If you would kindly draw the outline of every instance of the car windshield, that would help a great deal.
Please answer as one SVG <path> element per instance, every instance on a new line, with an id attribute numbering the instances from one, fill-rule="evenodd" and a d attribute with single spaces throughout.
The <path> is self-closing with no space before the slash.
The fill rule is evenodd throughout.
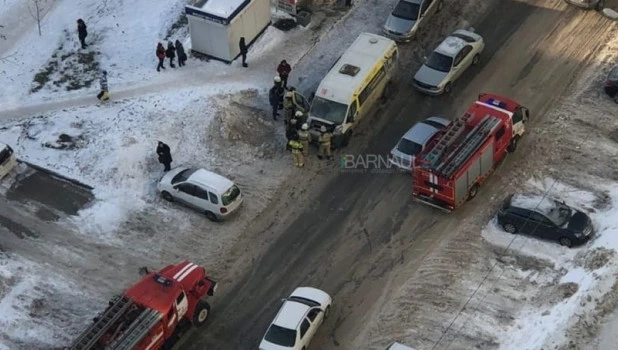
<path id="1" fill-rule="evenodd" d="M 560 202 L 553 200 L 553 206 L 547 210 L 545 210 L 545 215 L 555 224 L 560 227 L 568 223 L 571 216 L 572 212 L 571 208 Z"/>
<path id="2" fill-rule="evenodd" d="M 296 331 L 291 329 L 281 327 L 273 324 L 269 328 L 264 338 L 267 341 L 281 346 L 288 347 L 294 347 L 296 340 Z"/>
<path id="3" fill-rule="evenodd" d="M 344 104 L 336 102 L 319 97 L 315 97 L 313 101 L 311 106 L 311 110 L 310 114 L 315 117 L 338 124 L 340 124 L 344 122 L 348 106 Z"/>
<path id="4" fill-rule="evenodd" d="M 233 202 L 240 194 L 241 193 L 239 188 L 235 185 L 234 185 L 227 191 L 222 196 L 222 204 L 225 206 Z"/>
<path id="5" fill-rule="evenodd" d="M 186 169 L 174 176 L 175 177 L 171 180 L 171 184 L 176 184 L 181 182 L 185 182 L 197 169 Z"/>
<path id="6" fill-rule="evenodd" d="M 447 56 L 436 52 L 433 52 L 429 57 L 425 65 L 428 67 L 441 72 L 450 72 L 453 60 L 452 57 Z"/>
<path id="7" fill-rule="evenodd" d="M 410 155 L 415 155 L 421 152 L 422 150 L 422 145 L 419 144 L 413 141 L 403 138 L 402 138 L 398 144 L 397 146 L 397 150 L 405 154 Z"/>
<path id="8" fill-rule="evenodd" d="M 392 13 L 393 16 L 404 19 L 408 20 L 412 20 L 414 21 L 418 19 L 419 12 L 420 8 L 419 4 L 416 4 L 405 1 L 399 1 Z"/>

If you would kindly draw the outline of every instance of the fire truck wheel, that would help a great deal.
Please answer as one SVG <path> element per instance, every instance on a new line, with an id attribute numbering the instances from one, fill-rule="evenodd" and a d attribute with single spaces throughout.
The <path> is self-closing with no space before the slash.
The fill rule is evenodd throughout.
<path id="1" fill-rule="evenodd" d="M 481 55 L 477 54 L 473 57 L 472 64 L 474 65 L 478 64 L 480 60 L 480 56 Z"/>
<path id="2" fill-rule="evenodd" d="M 166 201 L 173 202 L 174 200 L 170 193 L 166 192 L 168 191 L 163 191 L 161 194 L 162 198 L 166 200 Z"/>
<path id="3" fill-rule="evenodd" d="M 216 222 L 218 221 L 218 217 L 213 213 L 209 211 L 207 211 L 203 214 L 211 221 Z"/>
<path id="4" fill-rule="evenodd" d="M 476 196 L 478 192 L 479 186 L 478 184 L 474 184 L 469 190 L 469 195 L 467 200 L 471 200 Z"/>
<path id="5" fill-rule="evenodd" d="M 205 325 L 204 324 L 208 318 L 210 310 L 210 306 L 206 301 L 200 300 L 195 310 L 192 322 L 195 327 L 199 327 L 203 325 Z"/>
<path id="6" fill-rule="evenodd" d="M 563 246 L 570 247 L 568 248 L 572 247 L 572 242 L 569 238 L 565 237 L 563 237 L 559 239 L 559 243 Z"/>
<path id="7" fill-rule="evenodd" d="M 518 144 L 519 136 L 515 136 L 511 141 L 511 142 L 506 150 L 510 153 L 512 153 L 516 151 Z"/>
<path id="8" fill-rule="evenodd" d="M 451 88 L 452 86 L 451 82 L 449 82 L 445 85 L 444 89 L 444 93 L 447 94 L 449 94 L 451 92 Z"/>
<path id="9" fill-rule="evenodd" d="M 518 231 L 517 230 L 516 226 L 511 223 L 506 223 L 504 224 L 503 225 L 503 229 L 508 233 L 514 234 Z"/>

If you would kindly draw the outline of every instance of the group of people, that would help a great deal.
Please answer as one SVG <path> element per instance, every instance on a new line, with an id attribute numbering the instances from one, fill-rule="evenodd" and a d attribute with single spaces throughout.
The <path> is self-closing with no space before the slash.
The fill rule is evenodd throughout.
<path id="1" fill-rule="evenodd" d="M 292 68 L 286 60 L 282 60 L 277 67 L 277 74 L 274 78 L 274 83 L 269 92 L 269 103 L 272 109 L 272 117 L 276 121 L 281 109 L 284 113 L 284 123 L 286 127 L 285 133 L 287 140 L 286 149 L 292 152 L 295 167 L 304 167 L 305 163 L 305 159 L 309 154 L 309 148 L 312 138 L 307 121 L 307 111 L 299 109 L 296 99 L 295 89 L 287 86 L 289 76 L 292 70 Z M 331 145 L 332 133 L 328 131 L 326 127 L 322 126 L 320 130 L 320 135 L 316 141 L 319 145 L 318 159 L 332 159 Z"/>
<path id="2" fill-rule="evenodd" d="M 165 69 L 164 63 L 165 57 L 169 58 L 169 64 L 171 68 L 175 68 L 174 61 L 175 58 L 178 57 L 178 66 L 180 67 L 184 66 L 187 60 L 187 56 L 184 49 L 182 43 L 177 39 L 174 44 L 170 41 L 168 42 L 167 49 L 159 42 L 156 49 L 156 57 L 158 58 L 158 62 L 157 71 L 160 72 L 160 69 Z"/>

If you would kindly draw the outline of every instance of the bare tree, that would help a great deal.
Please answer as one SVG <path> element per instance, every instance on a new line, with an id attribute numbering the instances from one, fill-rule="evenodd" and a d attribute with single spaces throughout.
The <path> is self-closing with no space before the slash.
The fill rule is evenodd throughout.
<path id="1" fill-rule="evenodd" d="M 31 0 L 31 2 L 29 6 L 28 5 L 28 9 L 33 19 L 36 20 L 38 28 L 39 36 L 41 36 L 41 22 L 45 14 L 43 13 L 44 9 L 43 4 L 46 0 Z"/>

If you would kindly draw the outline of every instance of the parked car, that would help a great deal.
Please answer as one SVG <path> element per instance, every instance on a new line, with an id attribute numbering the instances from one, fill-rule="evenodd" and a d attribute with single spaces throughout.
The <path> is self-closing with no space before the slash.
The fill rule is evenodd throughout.
<path id="1" fill-rule="evenodd" d="M 15 168 L 17 164 L 17 160 L 15 156 L 12 148 L 6 144 L 0 143 L 0 180 L 2 179 Z"/>
<path id="2" fill-rule="evenodd" d="M 423 151 L 428 142 L 441 130 L 445 128 L 451 121 L 440 117 L 430 117 L 412 126 L 402 137 L 390 152 L 389 157 L 389 162 L 401 169 L 408 171 L 413 169 L 414 160 L 416 155 Z"/>
<path id="3" fill-rule="evenodd" d="M 222 176 L 203 169 L 184 167 L 177 167 L 167 172 L 161 179 L 157 187 L 164 199 L 171 202 L 177 201 L 194 208 L 204 213 L 207 218 L 213 221 L 218 221 L 224 219 L 237 211 L 243 201 L 243 197 L 239 188 L 230 180 Z"/>
<path id="4" fill-rule="evenodd" d="M 578 210 L 568 206 L 565 202 L 539 195 L 523 193 L 518 193 L 510 196 L 505 200 L 497 215 L 498 224 L 508 233 L 521 233 L 545 239 L 558 241 L 561 245 L 569 247 L 583 244 L 589 240 L 593 232 L 592 222 L 589 216 Z"/>
<path id="5" fill-rule="evenodd" d="M 310 287 L 297 287 L 288 298 L 283 299 L 283 304 L 269 328 L 259 346 L 259 350 L 279 350 L 283 349 L 302 350 L 306 350 L 311 340 L 319 327 L 329 315 L 332 299 L 325 291 Z"/>
<path id="6" fill-rule="evenodd" d="M 567 3 L 581 8 L 588 9 L 592 9 L 599 10 L 603 9 L 605 0 L 565 0 Z"/>
<path id="7" fill-rule="evenodd" d="M 415 350 L 415 349 L 399 343 L 395 342 L 388 346 L 385 350 Z"/>
<path id="8" fill-rule="evenodd" d="M 413 84 L 415 88 L 424 93 L 432 95 L 439 95 L 443 93 L 449 93 L 453 84 L 463 73 L 468 68 L 472 65 L 476 65 L 480 61 L 480 56 L 486 46 L 481 36 L 469 30 L 459 29 L 444 39 L 425 61 L 414 77 Z"/>
<path id="9" fill-rule="evenodd" d="M 412 40 L 420 27 L 425 26 L 433 14 L 440 11 L 444 4 L 443 0 L 399 0 L 395 7 L 387 19 L 383 29 L 385 35 L 398 42 L 406 42 Z"/>
<path id="10" fill-rule="evenodd" d="M 618 66 L 616 66 L 609 73 L 604 86 L 604 90 L 607 95 L 612 98 L 618 103 L 618 100 L 616 99 L 618 92 Z"/>

